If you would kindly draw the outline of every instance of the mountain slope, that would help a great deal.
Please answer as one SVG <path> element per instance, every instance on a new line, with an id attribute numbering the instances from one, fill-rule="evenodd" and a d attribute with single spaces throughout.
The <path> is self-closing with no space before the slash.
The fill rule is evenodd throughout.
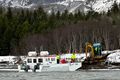
<path id="1" fill-rule="evenodd" d="M 105 12 L 109 10 L 112 6 L 115 1 L 118 3 L 120 3 L 120 0 L 97 0 L 93 2 L 92 5 L 93 10 L 98 11 L 96 12 L 100 12 L 105 11 Z"/>
<path id="2" fill-rule="evenodd" d="M 83 12 L 85 12 L 91 9 L 91 8 L 96 11 L 99 12 L 105 11 L 106 12 L 111 8 L 114 2 L 115 1 L 118 3 L 120 3 L 120 0 L 4 0 L 0 0 L 0 5 L 5 6 L 15 7 L 20 8 L 18 7 L 27 8 L 34 8 L 36 6 L 40 6 L 40 5 L 44 7 L 45 11 L 51 12 L 51 10 L 57 11 L 61 11 L 61 12 L 65 10 L 66 9 L 70 12 L 74 13 L 75 12 L 79 10 Z"/>

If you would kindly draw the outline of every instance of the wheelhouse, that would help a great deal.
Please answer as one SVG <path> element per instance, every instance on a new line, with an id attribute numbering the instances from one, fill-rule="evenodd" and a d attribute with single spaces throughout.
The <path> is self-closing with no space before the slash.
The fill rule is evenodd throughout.
<path id="1" fill-rule="evenodd" d="M 25 62 L 27 65 L 34 64 L 56 64 L 57 62 L 56 56 L 49 56 L 47 57 L 27 57 L 25 61 Z"/>

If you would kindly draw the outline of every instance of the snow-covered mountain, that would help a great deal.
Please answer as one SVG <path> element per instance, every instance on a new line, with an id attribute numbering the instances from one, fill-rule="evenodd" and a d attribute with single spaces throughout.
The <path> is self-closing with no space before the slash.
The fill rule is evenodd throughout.
<path id="1" fill-rule="evenodd" d="M 5 6 L 15 7 L 20 8 L 18 7 L 27 8 L 32 8 L 42 5 L 45 10 L 46 11 L 51 12 L 51 10 L 57 11 L 61 11 L 61 12 L 67 9 L 69 12 L 75 12 L 79 10 L 83 12 L 83 11 L 85 12 L 91 9 L 91 8 L 96 11 L 98 12 L 107 11 L 111 8 L 114 2 L 115 1 L 118 3 L 120 3 L 120 0 L 4 0 L 0 0 L 0 5 Z"/>
<path id="2" fill-rule="evenodd" d="M 94 10 L 98 12 L 106 11 L 105 12 L 109 10 L 107 9 L 110 9 L 114 3 L 116 1 L 119 5 L 120 1 L 120 0 L 95 0 L 91 3 L 93 10 Z"/>

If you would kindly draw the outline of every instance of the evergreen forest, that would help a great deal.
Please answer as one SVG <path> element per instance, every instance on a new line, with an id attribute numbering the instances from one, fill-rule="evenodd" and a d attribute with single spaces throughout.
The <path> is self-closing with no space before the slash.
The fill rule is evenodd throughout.
<path id="1" fill-rule="evenodd" d="M 11 55 L 25 55 L 29 52 L 27 51 L 32 51 L 36 50 L 38 52 L 42 50 L 48 51 L 52 54 L 58 53 L 67 53 L 68 51 L 75 52 L 75 51 L 80 52 L 84 52 L 85 50 L 85 46 L 86 42 L 95 43 L 101 43 L 102 45 L 102 49 L 105 50 L 112 50 L 119 49 L 120 47 L 120 5 L 114 3 L 111 9 L 107 12 L 103 12 L 99 13 L 92 10 L 91 10 L 86 13 L 81 12 L 79 11 L 75 13 L 69 13 L 66 9 L 62 14 L 59 10 L 57 13 L 52 12 L 51 14 L 46 13 L 40 6 L 37 10 L 23 9 L 13 8 L 7 7 L 9 8 L 0 7 L 0 56 Z"/>

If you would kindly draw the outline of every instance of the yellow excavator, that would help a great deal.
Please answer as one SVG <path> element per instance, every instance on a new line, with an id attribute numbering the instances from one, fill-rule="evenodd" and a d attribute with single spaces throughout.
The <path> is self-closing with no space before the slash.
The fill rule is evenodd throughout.
<path id="1" fill-rule="evenodd" d="M 104 64 L 106 60 L 107 55 L 104 55 L 100 52 L 102 52 L 102 47 L 100 43 L 96 43 L 92 44 L 87 42 L 85 46 L 86 59 L 85 60 L 82 64 L 81 70 L 82 69 L 94 69 L 92 68 L 98 69 L 105 68 L 105 65 Z M 89 55 L 88 56 L 88 54 L 89 54 Z"/>
<path id="2" fill-rule="evenodd" d="M 104 61 L 106 57 L 106 55 L 103 55 L 101 54 L 102 48 L 100 43 L 96 43 L 92 44 L 87 42 L 86 44 L 85 51 L 86 55 L 86 59 L 87 61 L 98 62 Z M 89 57 L 88 55 L 89 53 Z"/>

